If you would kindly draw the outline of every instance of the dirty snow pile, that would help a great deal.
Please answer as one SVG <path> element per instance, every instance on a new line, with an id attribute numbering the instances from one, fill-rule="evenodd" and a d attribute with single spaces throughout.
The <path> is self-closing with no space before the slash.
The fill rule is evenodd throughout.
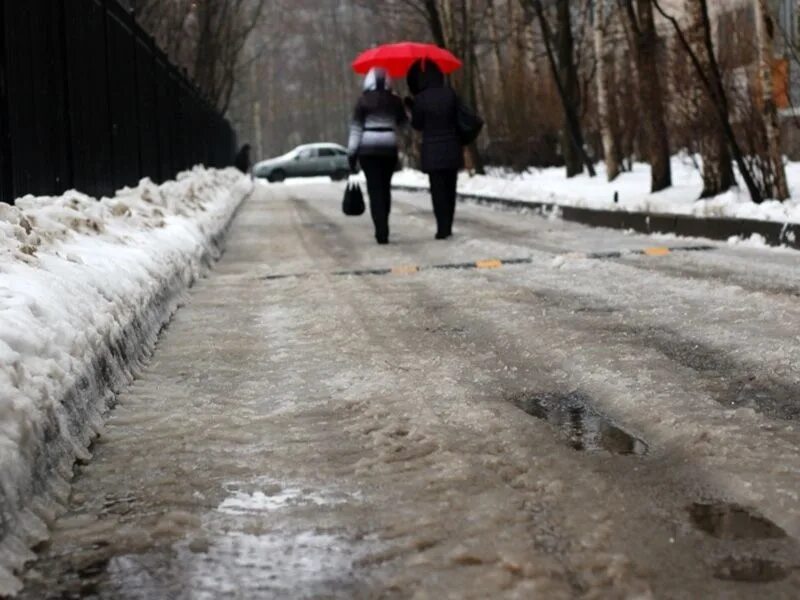
<path id="1" fill-rule="evenodd" d="M 514 173 L 493 169 L 488 176 L 470 176 L 466 173 L 460 174 L 458 188 L 460 193 L 584 208 L 667 214 L 690 215 L 701 218 L 722 217 L 760 220 L 784 223 L 800 223 L 800 162 L 787 163 L 786 170 L 792 197 L 785 202 L 767 201 L 759 205 L 753 204 L 745 188 L 735 189 L 713 198 L 697 201 L 703 189 L 698 157 L 679 155 L 672 158 L 673 186 L 659 193 L 650 194 L 650 166 L 643 163 L 635 163 L 632 171 L 621 174 L 615 181 L 608 183 L 603 163 L 597 165 L 597 177 L 591 178 L 585 174 L 567 180 L 564 168 L 530 169 L 522 173 Z M 415 170 L 405 170 L 396 174 L 393 180 L 393 185 L 428 188 L 428 177 Z"/>
<path id="2" fill-rule="evenodd" d="M 0 596 L 14 592 L 19 583 L 11 574 L 28 556 L 28 547 L 46 537 L 46 526 L 65 499 L 74 460 L 88 458 L 87 445 L 102 428 L 103 416 L 113 401 L 114 391 L 129 382 L 155 343 L 156 336 L 176 308 L 183 292 L 219 253 L 220 241 L 239 204 L 252 185 L 235 170 L 207 170 L 198 167 L 161 186 L 144 179 L 139 186 L 98 201 L 73 191 L 56 198 L 24 197 L 13 206 L 0 204 Z"/>

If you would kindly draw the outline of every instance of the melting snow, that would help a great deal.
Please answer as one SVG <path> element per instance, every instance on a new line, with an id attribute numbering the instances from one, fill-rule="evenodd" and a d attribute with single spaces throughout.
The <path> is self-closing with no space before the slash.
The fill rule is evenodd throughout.
<path id="1" fill-rule="evenodd" d="M 44 525 L 56 511 L 52 501 L 64 500 L 74 459 L 88 459 L 87 445 L 101 429 L 103 414 L 113 402 L 113 392 L 129 381 L 178 304 L 182 292 L 199 276 L 205 265 L 219 254 L 218 243 L 239 204 L 250 188 L 250 182 L 232 170 L 218 171 L 196 168 L 161 186 L 147 180 L 99 201 L 74 191 L 55 198 L 30 196 L 19 199 L 14 207 L 0 204 L 0 596 L 19 587 L 11 571 L 28 557 L 26 548 L 47 534 Z"/>
<path id="2" fill-rule="evenodd" d="M 698 201 L 703 186 L 701 176 L 694 161 L 689 156 L 677 156 L 672 158 L 673 187 L 655 194 L 650 193 L 650 169 L 647 164 L 636 163 L 631 172 L 624 173 L 613 182 L 607 182 L 604 166 L 599 163 L 597 177 L 591 178 L 585 174 L 567 180 L 563 168 L 530 169 L 520 174 L 496 170 L 491 175 L 470 177 L 466 172 L 459 176 L 459 193 L 478 195 L 585 208 L 687 215 L 699 217 L 724 217 L 761 220 L 785 223 L 800 223 L 800 162 L 788 163 L 786 168 L 792 197 L 785 202 L 767 201 L 759 205 L 752 203 L 745 189 L 734 189 L 717 197 Z M 428 187 L 428 177 L 421 172 L 407 169 L 395 175 L 393 183 L 400 186 Z M 618 202 L 613 201 L 617 193 Z"/>

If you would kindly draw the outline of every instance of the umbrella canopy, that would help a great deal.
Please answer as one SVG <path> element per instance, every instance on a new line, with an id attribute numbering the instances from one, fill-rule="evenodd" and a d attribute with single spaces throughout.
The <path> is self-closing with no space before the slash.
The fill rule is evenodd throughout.
<path id="1" fill-rule="evenodd" d="M 450 52 L 435 45 L 410 42 L 403 42 L 392 44 L 387 44 L 365 51 L 353 62 L 352 67 L 356 73 L 365 74 L 375 67 L 385 68 L 391 76 L 397 78 L 405 76 L 410 68 L 417 60 L 424 59 L 432 61 L 446 74 L 452 73 L 462 66 L 462 62 Z"/>

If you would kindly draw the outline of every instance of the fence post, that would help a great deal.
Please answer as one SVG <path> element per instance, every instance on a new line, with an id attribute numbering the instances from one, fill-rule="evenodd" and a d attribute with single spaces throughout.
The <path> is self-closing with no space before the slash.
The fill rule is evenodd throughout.
<path id="1" fill-rule="evenodd" d="M 13 193 L 11 143 L 9 124 L 8 91 L 7 82 L 7 54 L 8 50 L 6 36 L 6 3 L 0 3 L 0 202 L 13 204 L 14 200 Z"/>
<path id="2" fill-rule="evenodd" d="M 56 7 L 58 13 L 56 21 L 58 37 L 55 43 L 60 50 L 53 59 L 61 61 L 62 87 L 65 140 L 64 146 L 65 156 L 66 176 L 67 180 L 64 185 L 65 188 L 73 188 L 75 184 L 75 173 L 74 146 L 75 136 L 73 126 L 70 98 L 69 71 L 67 61 L 67 51 L 66 32 L 67 28 L 65 0 L 61 0 Z"/>
<path id="3" fill-rule="evenodd" d="M 153 174 L 154 180 L 160 183 L 165 179 L 162 174 L 161 122 L 157 77 L 159 76 L 156 68 L 158 47 L 153 36 L 148 36 L 148 42 L 147 47 L 150 54 L 151 83 L 153 104 L 151 117 L 153 121 L 153 138 L 155 145 L 155 163 L 157 172 Z"/>
<path id="4" fill-rule="evenodd" d="M 137 132 L 138 178 L 140 179 L 144 176 L 143 169 L 144 162 L 142 137 L 143 121 L 141 96 L 142 94 L 139 69 L 138 48 L 138 41 L 135 29 L 132 25 L 130 43 L 132 47 L 133 67 L 132 71 L 133 77 L 133 86 L 134 112 L 136 116 Z M 129 3 L 124 7 L 133 25 L 135 25 L 135 19 Z"/>
<path id="5" fill-rule="evenodd" d="M 114 116 L 112 110 L 111 87 L 111 77 L 110 73 L 111 67 L 111 45 L 109 31 L 108 0 L 100 0 L 102 15 L 102 29 L 103 33 L 104 61 L 105 70 L 103 83 L 105 87 L 106 113 L 108 118 L 106 125 L 109 159 L 107 175 L 108 177 L 108 189 L 110 195 L 117 187 L 117 183 L 115 169 L 115 164 L 116 160 L 115 155 L 116 151 L 114 141 Z"/>

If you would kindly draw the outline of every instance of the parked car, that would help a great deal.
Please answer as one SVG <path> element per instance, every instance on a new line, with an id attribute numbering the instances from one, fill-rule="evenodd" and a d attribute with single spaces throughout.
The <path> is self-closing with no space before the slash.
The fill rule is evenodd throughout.
<path id="1" fill-rule="evenodd" d="M 339 145 L 328 143 L 314 143 L 300 146 L 282 156 L 259 162 L 253 167 L 253 173 L 255 177 L 267 179 L 271 182 L 279 182 L 291 177 L 307 177 L 328 176 L 335 181 L 347 178 L 350 172 L 346 148 Z"/>

